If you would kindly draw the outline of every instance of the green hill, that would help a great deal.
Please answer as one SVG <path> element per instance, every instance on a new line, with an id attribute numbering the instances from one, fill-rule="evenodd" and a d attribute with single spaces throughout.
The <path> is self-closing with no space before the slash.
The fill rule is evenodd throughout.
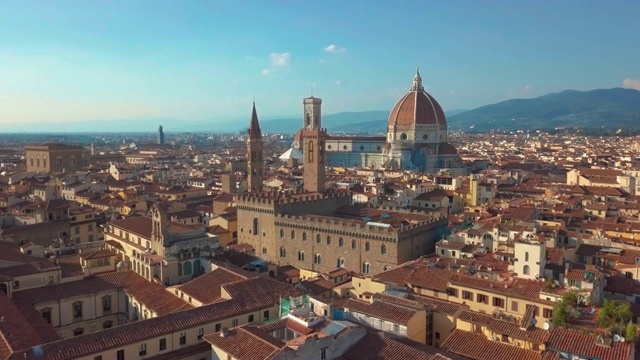
<path id="1" fill-rule="evenodd" d="M 530 129 L 550 129 L 562 127 L 589 128 L 607 127 L 612 128 L 640 128 L 640 91 L 630 89 L 615 88 L 586 91 L 567 90 L 559 93 L 553 93 L 531 99 L 514 99 L 480 107 L 448 118 L 449 129 L 472 129 L 476 131 Z"/>

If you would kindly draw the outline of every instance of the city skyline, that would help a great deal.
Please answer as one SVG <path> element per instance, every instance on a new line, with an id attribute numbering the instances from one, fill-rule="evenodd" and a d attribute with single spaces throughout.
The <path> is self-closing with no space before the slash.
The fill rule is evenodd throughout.
<path id="1" fill-rule="evenodd" d="M 302 98 L 312 93 L 325 99 L 325 114 L 347 111 L 389 110 L 405 91 L 416 67 L 420 67 L 426 89 L 436 97 L 446 111 L 472 108 L 512 98 L 528 98 L 568 89 L 584 90 L 615 87 L 640 88 L 640 75 L 634 66 L 640 50 L 632 45 L 635 31 L 629 31 L 640 4 L 620 1 L 613 9 L 596 2 L 481 3 L 457 2 L 452 4 L 335 2 L 302 5 L 291 2 L 200 3 L 174 4 L 169 2 L 103 3 L 60 2 L 52 3 L 24 2 L 5 5 L 6 10 L 0 16 L 0 29 L 5 35 L 0 44 L 0 124 L 61 124 L 81 121 L 159 119 L 169 132 L 181 129 L 167 120 L 210 120 L 212 124 L 248 118 L 251 100 L 255 97 L 261 118 L 298 115 Z"/>

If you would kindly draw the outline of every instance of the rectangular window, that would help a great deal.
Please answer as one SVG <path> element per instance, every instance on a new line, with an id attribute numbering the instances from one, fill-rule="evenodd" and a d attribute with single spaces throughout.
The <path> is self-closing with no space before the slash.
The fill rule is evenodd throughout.
<path id="1" fill-rule="evenodd" d="M 147 350 L 146 343 L 142 343 L 144 344 L 140 344 L 139 349 L 139 355 L 142 356 L 146 355 L 147 354 Z"/>
<path id="2" fill-rule="evenodd" d="M 197 338 L 198 340 L 202 339 L 202 338 L 204 334 L 204 330 L 203 328 L 199 328 L 198 330 L 198 334 Z"/>
<path id="3" fill-rule="evenodd" d="M 91 232 L 93 231 L 93 224 L 88 224 L 88 231 Z"/>
<path id="4" fill-rule="evenodd" d="M 323 348 L 322 350 L 321 348 L 321 357 L 320 355 L 321 360 L 326 360 L 327 358 L 327 348 Z"/>
<path id="5" fill-rule="evenodd" d="M 548 319 L 552 318 L 553 310 L 548 308 L 543 308 L 543 317 Z"/>
<path id="6" fill-rule="evenodd" d="M 51 309 L 49 308 L 47 308 L 42 310 L 42 316 L 48 324 L 51 324 Z"/>
<path id="7" fill-rule="evenodd" d="M 493 306 L 500 307 L 500 308 L 504 308 L 505 303 L 504 299 L 496 297 L 493 297 Z"/>
<path id="8" fill-rule="evenodd" d="M 103 299 L 102 300 L 103 312 L 110 312 L 111 310 L 111 296 L 105 296 L 101 298 Z"/>
<path id="9" fill-rule="evenodd" d="M 458 289 L 452 288 L 447 288 L 447 293 L 449 296 L 458 297 Z"/>
<path id="10" fill-rule="evenodd" d="M 254 321 L 254 315 L 252 314 L 248 316 L 248 322 L 250 323 Z"/>
<path id="11" fill-rule="evenodd" d="M 88 242 L 92 242 L 94 241 L 94 237 L 93 234 L 89 234 L 88 237 Z"/>
<path id="12" fill-rule="evenodd" d="M 465 290 L 463 290 L 462 293 L 462 298 L 465 300 L 472 300 L 473 298 L 473 293 Z"/>
<path id="13" fill-rule="evenodd" d="M 435 339 L 438 340 L 440 339 L 440 334 L 439 332 L 435 332 Z"/>
<path id="14" fill-rule="evenodd" d="M 166 338 L 163 338 L 159 340 L 159 350 L 161 351 L 166 350 L 167 346 L 167 343 Z"/>
<path id="15" fill-rule="evenodd" d="M 14 289 L 18 289 L 20 288 L 20 284 L 19 280 L 15 280 L 13 283 L 13 287 Z"/>
<path id="16" fill-rule="evenodd" d="M 215 324 L 215 332 L 217 332 L 221 331 L 221 324 L 217 323 L 219 324 Z"/>
<path id="17" fill-rule="evenodd" d="M 182 333 L 180 334 L 179 343 L 181 345 L 185 345 L 186 343 L 186 333 Z"/>
<path id="18" fill-rule="evenodd" d="M 266 320 L 270 319 L 269 318 L 269 310 L 265 310 L 263 313 L 263 318 Z"/>
<path id="19" fill-rule="evenodd" d="M 123 348 L 122 350 L 118 350 L 117 353 L 117 360 L 125 360 L 125 352 Z"/>
<path id="20" fill-rule="evenodd" d="M 94 360 L 102 360 L 102 356 L 100 355 L 96 356 L 94 356 Z"/>
<path id="21" fill-rule="evenodd" d="M 82 318 L 82 302 L 77 302 L 73 303 L 73 315 L 74 319 Z"/>
<path id="22" fill-rule="evenodd" d="M 483 294 L 478 293 L 477 296 L 477 302 L 481 303 L 488 304 L 488 296 Z"/>
<path id="23" fill-rule="evenodd" d="M 238 319 L 233 319 L 232 322 L 232 326 L 234 327 L 238 326 Z"/>
<path id="24" fill-rule="evenodd" d="M 76 235 L 80 234 L 80 228 L 81 227 L 77 226 L 75 227 L 74 228 L 74 234 Z"/>
<path id="25" fill-rule="evenodd" d="M 516 312 L 518 312 L 518 302 L 514 301 L 512 301 L 511 306 L 511 311 Z"/>

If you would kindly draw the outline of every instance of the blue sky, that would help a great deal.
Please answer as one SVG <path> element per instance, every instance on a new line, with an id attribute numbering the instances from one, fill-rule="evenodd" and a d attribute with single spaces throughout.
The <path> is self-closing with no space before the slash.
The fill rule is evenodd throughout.
<path id="1" fill-rule="evenodd" d="M 640 89 L 639 1 L 312 1 L 153 1 L 5 1 L 0 12 L 0 125 L 10 123 L 92 121 L 122 119 L 162 119 L 224 121 L 248 118 L 254 96 L 261 118 L 300 114 L 302 98 L 311 94 L 323 98 L 323 113 L 346 111 L 387 110 L 409 89 L 415 68 L 419 66 L 428 91 L 436 97 L 445 110 L 468 109 L 512 98 L 533 97 L 570 88 L 581 90 L 626 86 Z M 165 125 L 166 130 L 179 130 L 179 121 Z M 107 121 L 99 121 L 109 131 Z"/>

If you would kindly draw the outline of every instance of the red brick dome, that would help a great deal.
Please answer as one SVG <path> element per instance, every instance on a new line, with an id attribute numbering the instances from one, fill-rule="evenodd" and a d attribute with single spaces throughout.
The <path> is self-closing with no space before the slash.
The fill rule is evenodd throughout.
<path id="1" fill-rule="evenodd" d="M 442 125 L 446 126 L 446 118 L 444 112 L 438 102 L 429 94 L 425 91 L 422 85 L 422 80 L 418 71 L 417 71 L 413 81 L 413 85 L 410 92 L 401 98 L 394 107 L 389 117 L 388 126 L 426 125 Z"/>

